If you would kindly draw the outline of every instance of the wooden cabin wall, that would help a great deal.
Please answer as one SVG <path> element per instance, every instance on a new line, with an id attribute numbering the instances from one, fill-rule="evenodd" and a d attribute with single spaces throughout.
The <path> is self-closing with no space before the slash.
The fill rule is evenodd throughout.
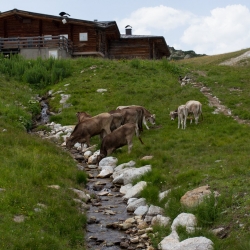
<path id="1" fill-rule="evenodd" d="M 20 17 L 13 15 L 0 20 L 0 37 L 6 38 L 15 37 L 27 37 L 42 36 L 49 35 L 56 36 L 64 34 L 68 34 L 68 39 L 74 43 L 74 47 L 75 51 L 80 52 L 94 52 L 99 51 L 100 47 L 103 51 L 103 45 L 100 45 L 99 39 L 99 35 L 95 27 L 86 25 L 80 25 L 68 23 L 64 24 L 60 21 L 40 19 L 30 18 L 18 16 Z M 79 36 L 80 33 L 88 33 L 88 41 L 80 41 Z"/>
<path id="2" fill-rule="evenodd" d="M 99 44 L 98 39 L 99 38 L 98 33 L 95 27 L 79 25 L 73 25 L 72 30 L 72 34 L 71 39 L 74 44 L 74 52 L 97 52 L 99 47 L 98 44 Z M 80 33 L 87 33 L 88 35 L 88 41 L 80 41 L 79 36 Z"/>
<path id="3" fill-rule="evenodd" d="M 124 58 L 130 59 L 135 58 L 147 59 L 151 59 L 151 54 L 150 45 L 147 39 L 121 39 L 123 40 L 115 41 L 110 41 L 109 46 L 109 58 L 121 59 Z"/>
<path id="4" fill-rule="evenodd" d="M 8 38 L 11 37 L 24 37 L 35 36 L 39 36 L 39 21 L 37 20 L 32 19 L 32 20 L 27 18 L 24 20 L 30 21 L 30 23 L 24 23 L 23 20 L 25 19 L 21 19 L 15 16 L 10 16 L 3 19 L 0 22 L 0 37 Z"/>
<path id="5" fill-rule="evenodd" d="M 0 20 L 0 37 L 4 37 L 5 31 L 5 20 Z"/>

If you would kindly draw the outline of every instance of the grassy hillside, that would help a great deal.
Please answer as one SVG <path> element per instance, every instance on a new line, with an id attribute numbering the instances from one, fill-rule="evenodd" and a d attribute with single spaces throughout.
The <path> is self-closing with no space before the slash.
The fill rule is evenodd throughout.
<path id="1" fill-rule="evenodd" d="M 0 232 L 1 236 L 0 245 L 0 249 L 66 249 L 83 249 L 84 242 L 83 240 L 84 234 L 82 228 L 86 221 L 86 216 L 78 213 L 77 208 L 79 206 L 72 201 L 75 196 L 70 188 L 82 188 L 83 184 L 79 183 L 79 175 L 77 171 L 76 164 L 68 154 L 64 152 L 53 143 L 46 141 L 27 133 L 32 123 L 32 112 L 36 113 L 37 108 L 41 109 L 34 100 L 35 92 L 26 84 L 18 82 L 7 76 L 0 74 L 0 165 L 1 169 L 0 182 L 0 199 L 1 203 L 0 210 Z M 59 185 L 60 189 L 49 188 L 50 185 Z M 19 219 L 24 221 L 18 223 Z"/>
<path id="2" fill-rule="evenodd" d="M 152 204 L 164 206 L 164 204 L 156 199 L 158 192 L 172 189 L 171 198 L 165 211 L 173 220 L 180 212 L 191 212 L 196 215 L 202 230 L 194 234 L 209 237 L 215 244 L 215 249 L 250 249 L 249 230 L 250 187 L 249 154 L 250 146 L 248 139 L 250 134 L 248 125 L 238 124 L 233 118 L 218 114 L 213 114 L 214 108 L 209 106 L 207 98 L 197 89 L 189 85 L 182 88 L 178 82 L 178 75 L 189 74 L 195 80 L 211 88 L 212 93 L 216 96 L 237 115 L 243 119 L 250 119 L 250 109 L 248 105 L 250 82 L 249 59 L 234 67 L 218 65 L 224 60 L 242 54 L 245 50 L 227 54 L 183 60 L 177 62 L 133 60 L 123 60 L 115 61 L 89 58 L 70 61 L 71 75 L 64 76 L 54 83 L 46 84 L 39 92 L 44 92 L 50 89 L 55 93 L 54 98 L 50 100 L 50 107 L 57 115 L 51 117 L 52 121 L 65 125 L 76 124 L 76 111 L 84 111 L 94 115 L 114 109 L 118 106 L 135 104 L 142 105 L 156 115 L 156 127 L 150 130 L 145 129 L 142 135 L 143 145 L 135 139 L 131 154 L 127 155 L 127 146 L 112 154 L 122 163 L 133 160 L 140 166 L 151 164 L 154 171 L 141 179 L 148 181 L 148 185 L 142 195 Z M 68 154 L 57 148 L 54 144 L 37 138 L 26 133 L 22 122 L 25 118 L 26 129 L 31 117 L 30 112 L 37 108 L 33 106 L 28 110 L 16 105 L 16 101 L 28 106 L 30 100 L 35 94 L 39 84 L 28 85 L 25 78 L 18 82 L 5 73 L 1 78 L 1 90 L 0 117 L 1 115 L 0 136 L 2 174 L 0 178 L 0 187 L 5 189 L 0 195 L 2 203 L 1 216 L 3 223 L 7 228 L 1 227 L 2 244 L 10 244 L 9 249 L 16 249 L 21 244 L 20 237 L 25 238 L 22 249 L 48 249 L 55 244 L 54 249 L 76 249 L 83 244 L 81 227 L 86 219 L 77 213 L 76 204 L 72 204 L 72 194 L 68 188 L 84 186 L 78 180 L 75 164 Z M 188 123 L 185 131 L 177 129 L 177 121 L 170 121 L 169 112 L 190 99 L 199 100 L 203 105 L 204 120 L 197 125 Z M 217 191 L 222 195 L 216 200 L 211 199 L 206 201 L 204 205 L 190 211 L 180 205 L 179 199 L 187 191 L 205 184 L 209 184 L 212 190 Z M 224 239 L 216 238 L 209 230 L 218 227 L 228 228 Z M 60 103 L 61 93 L 70 94 L 69 107 L 65 109 Z M 47 204 L 48 208 L 40 214 L 33 211 L 37 203 Z M 13 216 L 24 214 L 28 219 L 23 223 L 13 223 Z M 156 229 L 160 232 L 155 244 L 167 233 L 168 229 Z M 58 190 L 48 189 L 47 185 L 58 184 L 63 188 Z M 146 155 L 154 155 L 153 159 L 146 161 L 139 160 Z M 94 136 L 90 142 L 100 144 L 99 138 Z M 107 92 L 97 93 L 100 88 L 107 89 Z M 193 237 L 182 232 L 182 238 Z M 243 90 L 231 92 L 232 88 Z"/>

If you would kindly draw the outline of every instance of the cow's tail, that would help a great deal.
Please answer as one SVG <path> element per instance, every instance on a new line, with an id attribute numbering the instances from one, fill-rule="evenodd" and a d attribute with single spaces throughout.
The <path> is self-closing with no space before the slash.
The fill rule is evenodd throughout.
<path id="1" fill-rule="evenodd" d="M 200 111 L 199 109 L 201 116 L 202 120 L 200 121 L 204 121 L 203 120 L 202 107 L 200 104 Z"/>
<path id="2" fill-rule="evenodd" d="M 141 144 L 144 144 L 140 136 L 138 136 L 139 140 L 140 140 Z"/>
<path id="3" fill-rule="evenodd" d="M 140 136 L 139 132 L 139 128 L 137 123 L 135 123 L 135 133 L 139 140 L 140 140 L 141 144 L 144 144 Z"/>
<path id="4" fill-rule="evenodd" d="M 143 109 L 137 109 L 138 117 L 138 123 L 139 131 L 142 132 L 143 132 L 143 119 L 144 113 Z"/>

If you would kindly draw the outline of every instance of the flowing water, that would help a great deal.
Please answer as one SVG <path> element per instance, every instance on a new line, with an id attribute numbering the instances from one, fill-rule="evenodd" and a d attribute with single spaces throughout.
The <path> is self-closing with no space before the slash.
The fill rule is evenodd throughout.
<path id="1" fill-rule="evenodd" d="M 49 117 L 47 113 L 48 111 L 48 106 L 43 100 L 40 104 L 42 109 L 41 112 L 41 124 L 45 124 L 49 122 Z"/>
<path id="2" fill-rule="evenodd" d="M 87 189 L 97 198 L 92 200 L 90 208 L 87 212 L 88 222 L 86 230 L 86 243 L 88 247 L 87 249 L 114 250 L 121 249 L 120 245 L 121 241 L 125 241 L 127 237 L 126 233 L 118 228 L 113 228 L 112 225 L 117 222 L 121 223 L 129 217 L 130 217 L 126 210 L 126 204 L 123 200 L 118 186 L 114 186 L 110 178 L 104 178 L 100 179 L 96 177 L 99 172 L 97 169 L 89 169 L 87 166 L 85 169 L 88 174 L 93 177 L 87 184 Z"/>

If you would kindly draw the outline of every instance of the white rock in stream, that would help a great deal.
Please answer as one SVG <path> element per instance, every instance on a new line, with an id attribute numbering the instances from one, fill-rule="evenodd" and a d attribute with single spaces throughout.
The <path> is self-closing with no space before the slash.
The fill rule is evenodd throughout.
<path id="1" fill-rule="evenodd" d="M 116 167 L 118 160 L 117 158 L 110 156 L 108 157 L 106 157 L 102 159 L 99 163 L 99 167 L 106 166 L 111 166 Z"/>
<path id="2" fill-rule="evenodd" d="M 132 186 L 134 186 L 130 183 L 124 186 L 121 186 L 120 191 L 120 193 L 125 194 L 126 194 L 129 189 L 131 189 Z"/>
<path id="3" fill-rule="evenodd" d="M 113 172 L 113 167 L 111 166 L 103 166 L 101 172 L 96 176 L 99 178 L 106 178 L 111 176 Z"/>
<path id="4" fill-rule="evenodd" d="M 140 199 L 136 199 L 128 204 L 127 208 L 126 208 L 128 212 L 134 212 L 138 207 L 142 206 L 146 206 L 146 199 L 144 198 L 138 198 Z"/>
<path id="5" fill-rule="evenodd" d="M 148 205 L 144 205 L 146 206 L 140 206 L 137 208 L 136 209 L 134 212 L 135 215 L 141 215 L 141 216 L 145 215 L 148 211 L 149 208 Z"/>
<path id="6" fill-rule="evenodd" d="M 148 172 L 152 170 L 151 165 L 147 165 L 139 168 L 132 168 L 126 169 L 126 168 L 119 171 L 119 175 L 113 174 L 113 179 L 114 177 L 113 183 L 116 184 L 123 184 L 125 185 L 129 183 L 132 183 L 132 181 L 144 175 Z M 116 170 L 116 168 L 114 171 L 115 174 Z"/>
<path id="7" fill-rule="evenodd" d="M 147 186 L 147 183 L 144 181 L 142 181 L 140 182 L 135 185 L 127 192 L 125 196 L 123 196 L 123 199 L 128 200 L 126 199 L 133 198 L 137 198 L 140 194 L 140 193 L 143 189 L 143 188 Z"/>

